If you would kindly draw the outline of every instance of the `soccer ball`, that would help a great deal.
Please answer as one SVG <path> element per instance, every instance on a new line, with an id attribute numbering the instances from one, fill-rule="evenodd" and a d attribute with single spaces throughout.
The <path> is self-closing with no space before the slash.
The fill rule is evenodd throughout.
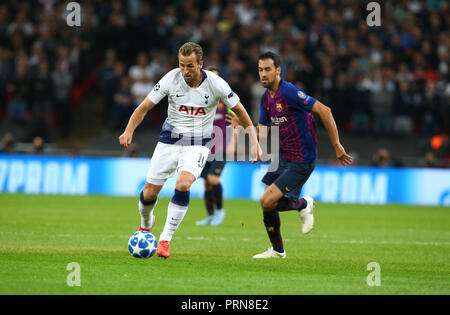
<path id="1" fill-rule="evenodd" d="M 157 242 L 155 236 L 149 232 L 145 231 L 136 231 L 130 238 L 128 242 L 128 249 L 131 254 L 132 255 L 137 258 L 148 258 L 154 255 L 156 251 L 157 246 Z"/>

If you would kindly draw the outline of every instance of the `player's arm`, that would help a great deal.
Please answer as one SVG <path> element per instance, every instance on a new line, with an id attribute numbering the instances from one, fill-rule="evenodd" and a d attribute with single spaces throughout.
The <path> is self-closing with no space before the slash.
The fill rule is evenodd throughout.
<path id="1" fill-rule="evenodd" d="M 123 134 L 119 136 L 119 143 L 126 147 L 131 144 L 134 131 L 143 120 L 146 114 L 156 105 L 146 96 L 143 102 L 136 108 L 131 116 Z"/>
<path id="2" fill-rule="evenodd" d="M 342 165 L 346 166 L 352 163 L 352 157 L 348 154 L 346 152 L 340 142 L 337 127 L 333 116 L 330 107 L 326 106 L 319 101 L 316 101 L 312 108 L 312 112 L 319 115 L 327 131 L 332 144 L 336 152 L 336 155 Z"/>
<path id="3" fill-rule="evenodd" d="M 262 151 L 259 145 L 256 132 L 252 122 L 246 110 L 242 104 L 239 102 L 232 108 L 234 113 L 235 113 L 241 124 L 248 132 L 251 145 L 251 149 L 252 157 L 251 159 L 252 163 L 259 161 L 262 154 Z"/>
<path id="4" fill-rule="evenodd" d="M 258 138 L 260 142 L 262 141 L 266 141 L 266 140 L 268 137 L 270 131 L 270 127 L 266 125 L 259 123 L 258 122 L 257 128 L 257 132 Z"/>
<path id="5" fill-rule="evenodd" d="M 232 128 L 237 128 L 240 126 L 244 127 L 243 126 L 240 121 L 238 117 L 235 113 L 230 110 L 226 115 L 226 122 L 228 122 Z M 259 122 L 257 126 L 256 127 L 257 138 L 261 140 L 267 138 L 269 131 L 270 133 L 270 128 L 266 125 L 264 125 L 260 123 Z"/>
<path id="6" fill-rule="evenodd" d="M 265 140 L 267 138 L 270 131 L 270 125 L 266 109 L 265 108 L 262 101 L 261 100 L 260 113 L 260 117 L 256 128 L 257 137 L 260 141 L 261 139 Z M 226 121 L 227 122 L 234 128 L 236 128 L 240 126 L 244 126 L 237 115 L 231 110 L 232 109 L 227 108 Z"/>

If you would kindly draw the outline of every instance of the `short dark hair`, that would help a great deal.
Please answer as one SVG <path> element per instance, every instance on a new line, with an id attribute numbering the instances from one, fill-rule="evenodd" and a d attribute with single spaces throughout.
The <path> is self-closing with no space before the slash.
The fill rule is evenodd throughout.
<path id="1" fill-rule="evenodd" d="M 269 52 L 262 53 L 259 57 L 258 60 L 272 59 L 274 63 L 276 69 L 277 68 L 281 66 L 281 61 L 280 57 L 276 54 L 272 52 L 269 51 Z"/>

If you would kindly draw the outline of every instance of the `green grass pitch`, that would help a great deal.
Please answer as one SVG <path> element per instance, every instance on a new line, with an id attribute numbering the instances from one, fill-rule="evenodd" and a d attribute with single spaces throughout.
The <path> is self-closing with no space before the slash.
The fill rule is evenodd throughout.
<path id="1" fill-rule="evenodd" d="M 395 205 L 377 206 L 316 203 L 315 214 L 315 229 L 308 235 L 302 235 L 300 219 L 294 211 L 281 213 L 282 230 L 287 258 L 283 260 L 253 260 L 252 256 L 267 249 L 270 245 L 262 220 L 262 212 L 257 201 L 225 200 L 227 216 L 221 227 L 196 227 L 195 222 L 206 215 L 202 200 L 192 200 L 187 214 L 171 243 L 171 257 L 166 260 L 162 258 L 138 259 L 132 257 L 127 250 L 128 237 L 139 227 L 138 198 L 95 196 L 56 196 L 0 194 L 0 294 L 116 294 L 239 295 L 356 294 L 450 294 L 450 208 Z M 155 211 L 157 219 L 153 232 L 159 238 L 166 218 L 168 199 L 161 198 Z M 65 282 L 71 271 L 66 269 L 71 261 L 80 264 L 80 286 L 70 286 Z M 380 286 L 369 286 L 366 281 L 371 271 L 366 268 L 371 261 L 380 265 Z"/>

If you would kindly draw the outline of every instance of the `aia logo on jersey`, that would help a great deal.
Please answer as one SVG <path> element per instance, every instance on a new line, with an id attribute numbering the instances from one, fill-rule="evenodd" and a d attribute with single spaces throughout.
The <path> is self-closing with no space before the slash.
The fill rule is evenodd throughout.
<path id="1" fill-rule="evenodd" d="M 181 105 L 179 109 L 179 112 L 184 112 L 188 115 L 192 115 L 196 116 L 201 115 L 206 115 L 206 112 L 204 107 L 198 107 L 198 108 L 190 106 L 190 107 L 183 105 Z"/>

